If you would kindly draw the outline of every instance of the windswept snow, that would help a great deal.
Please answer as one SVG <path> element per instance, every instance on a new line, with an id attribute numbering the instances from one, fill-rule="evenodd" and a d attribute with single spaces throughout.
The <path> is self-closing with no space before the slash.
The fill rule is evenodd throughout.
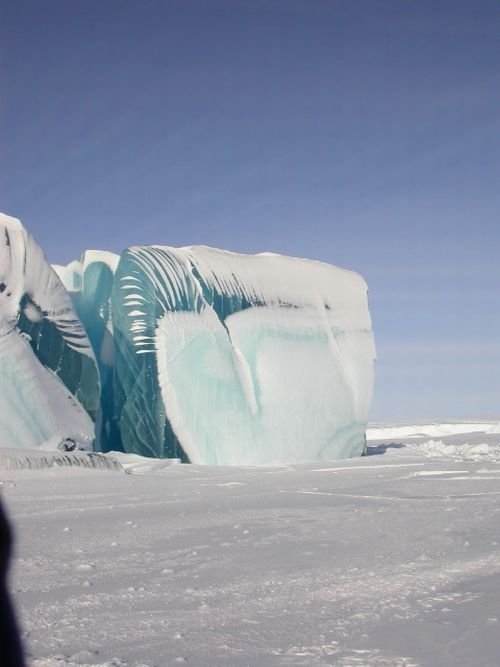
<path id="1" fill-rule="evenodd" d="M 499 664 L 500 598 L 500 476 L 500 438 L 493 423 L 481 423 L 482 431 L 460 433 L 460 425 L 446 425 L 453 435 L 439 437 L 455 450 L 439 452 L 428 425 L 408 427 L 407 438 L 370 440 L 367 457 L 342 461 L 261 468 L 203 467 L 121 455 L 120 461 L 130 474 L 108 470 L 64 469 L 2 472 L 3 494 L 18 536 L 17 553 L 11 580 L 31 667 L 164 667 L 181 664 L 205 667 L 337 666 L 342 667 L 491 667 Z M 489 455 L 475 461 L 463 447 L 464 438 L 471 447 L 488 445 Z M 383 429 L 369 432 L 379 437 Z"/>

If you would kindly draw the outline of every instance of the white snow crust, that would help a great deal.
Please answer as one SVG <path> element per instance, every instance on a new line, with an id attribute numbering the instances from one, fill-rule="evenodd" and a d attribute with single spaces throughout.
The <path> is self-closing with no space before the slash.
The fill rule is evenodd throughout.
<path id="1" fill-rule="evenodd" d="M 371 330 L 371 322 L 366 301 L 367 287 L 362 277 L 357 273 L 322 262 L 270 253 L 251 255 L 230 252 L 204 246 L 193 246 L 174 250 L 176 254 L 190 261 L 208 284 L 214 284 L 225 294 L 241 294 L 249 299 L 261 299 L 268 304 L 286 302 L 296 305 L 320 308 L 326 304 L 334 313 L 334 324 L 344 331 Z"/>

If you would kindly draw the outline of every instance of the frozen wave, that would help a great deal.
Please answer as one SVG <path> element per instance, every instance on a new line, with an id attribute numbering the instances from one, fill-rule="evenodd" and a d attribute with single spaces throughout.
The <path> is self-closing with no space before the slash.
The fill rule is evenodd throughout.
<path id="1" fill-rule="evenodd" d="M 374 348 L 364 280 L 356 274 L 323 263 L 269 254 L 247 256 L 204 247 L 174 248 L 153 246 L 132 248 L 123 253 L 116 272 L 112 303 L 116 345 L 117 411 L 124 450 L 151 456 L 184 457 L 194 463 L 248 465 L 348 457 L 363 452 L 365 426 L 372 397 Z"/>
<path id="2" fill-rule="evenodd" d="M 4 240 L 0 260 L 0 364 L 8 381 L 0 427 L 5 442 L 16 448 L 54 447 L 70 438 L 82 449 L 117 450 L 151 457 L 223 465 L 256 465 L 350 457 L 363 453 L 367 417 L 372 400 L 374 347 L 365 281 L 355 273 L 319 262 L 271 254 L 245 255 L 199 246 L 180 248 L 154 246 L 129 248 L 119 256 L 103 251 L 85 251 L 80 260 L 53 270 L 19 221 L 3 216 Z"/>

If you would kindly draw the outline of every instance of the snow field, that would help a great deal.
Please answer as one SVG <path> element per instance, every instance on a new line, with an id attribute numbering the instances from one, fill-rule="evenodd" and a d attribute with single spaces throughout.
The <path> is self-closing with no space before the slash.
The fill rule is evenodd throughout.
<path id="1" fill-rule="evenodd" d="M 369 442 L 369 456 L 345 461 L 259 468 L 201 467 L 124 456 L 119 460 L 131 475 L 107 470 L 67 469 L 2 472 L 2 493 L 17 533 L 17 554 L 12 573 L 12 586 L 32 667 L 73 667 L 80 666 L 161 667 L 181 664 L 209 667 L 331 666 L 363 667 L 482 667 L 498 665 L 498 635 L 500 625 L 500 460 L 490 454 L 500 447 L 500 438 L 482 424 L 483 431 L 443 436 L 459 443 L 453 452 L 420 452 L 417 439 Z M 469 445 L 487 444 L 490 455 L 473 461 L 459 444 L 465 437 Z"/>

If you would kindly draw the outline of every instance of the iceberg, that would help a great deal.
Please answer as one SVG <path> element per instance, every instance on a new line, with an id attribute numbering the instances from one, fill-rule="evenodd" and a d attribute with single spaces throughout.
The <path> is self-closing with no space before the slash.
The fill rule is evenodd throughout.
<path id="1" fill-rule="evenodd" d="M 121 255 L 90 249 L 70 265 L 50 267 L 37 245 L 16 219 L 0 216 L 0 274 L 0 434 L 4 445 L 29 449 L 120 451 L 137 455 L 216 465 L 262 465 L 345 458 L 364 453 L 365 432 L 372 399 L 375 351 L 365 282 L 358 274 L 320 262 L 268 253 L 246 255 L 205 247 L 138 246 L 127 249 Z"/>
<path id="2" fill-rule="evenodd" d="M 82 449 L 93 449 L 94 421 L 98 415 L 100 389 L 98 372 L 93 350 L 84 328 L 76 314 L 70 297 L 57 275 L 48 263 L 39 247 L 17 219 L 0 214 L 0 372 L 2 380 L 0 395 L 0 440 L 5 447 L 34 449 L 76 446 Z"/>
<path id="3" fill-rule="evenodd" d="M 124 451 L 148 456 L 180 458 L 195 463 L 226 465 L 255 465 L 341 458 L 359 455 L 364 451 L 364 437 L 372 396 L 375 352 L 365 282 L 358 274 L 323 263 L 267 253 L 251 256 L 204 247 L 175 248 L 154 246 L 129 248 L 122 254 L 116 270 L 111 301 L 115 349 L 114 366 L 115 414 Z"/>

